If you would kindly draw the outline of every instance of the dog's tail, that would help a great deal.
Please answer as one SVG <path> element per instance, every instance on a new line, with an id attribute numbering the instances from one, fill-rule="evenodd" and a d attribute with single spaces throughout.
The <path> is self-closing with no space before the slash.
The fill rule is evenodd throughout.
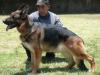
<path id="1" fill-rule="evenodd" d="M 88 71 L 88 69 L 84 63 L 84 60 L 80 60 L 80 62 L 78 66 L 78 68 L 82 71 Z"/>

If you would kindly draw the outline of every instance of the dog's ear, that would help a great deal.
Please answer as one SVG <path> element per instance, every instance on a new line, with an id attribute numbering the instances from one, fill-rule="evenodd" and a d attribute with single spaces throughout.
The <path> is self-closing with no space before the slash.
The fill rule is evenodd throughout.
<path id="1" fill-rule="evenodd" d="M 23 15 L 24 14 L 28 14 L 29 10 L 29 5 L 26 5 L 22 10 Z"/>
<path id="2" fill-rule="evenodd" d="M 23 4 L 16 10 L 20 10 L 20 12 L 21 10 L 20 15 L 22 19 L 26 19 L 26 18 L 28 14 L 29 9 L 29 5 Z"/>
<path id="3" fill-rule="evenodd" d="M 18 10 L 21 10 L 21 14 L 28 14 L 29 9 L 29 5 L 25 4 L 21 4 L 23 5 L 19 6 Z"/>

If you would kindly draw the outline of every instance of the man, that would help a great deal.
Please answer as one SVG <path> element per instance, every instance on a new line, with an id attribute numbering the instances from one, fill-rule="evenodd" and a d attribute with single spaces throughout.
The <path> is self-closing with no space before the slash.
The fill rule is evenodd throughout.
<path id="1" fill-rule="evenodd" d="M 29 22 L 31 25 L 35 23 L 38 24 L 42 25 L 43 26 L 49 27 L 51 25 L 56 25 L 54 26 L 58 25 L 56 26 L 62 26 L 62 24 L 59 19 L 57 15 L 49 11 L 50 7 L 49 2 L 49 0 L 38 0 L 36 4 L 37 9 L 38 10 L 34 12 L 29 15 Z M 54 53 L 50 52 L 48 53 L 46 53 L 46 59 L 50 61 L 50 60 L 54 59 L 55 55 Z M 26 51 L 27 55 L 28 56 L 27 61 L 30 61 L 31 60 L 31 56 L 30 51 L 26 48 L 24 47 Z"/>

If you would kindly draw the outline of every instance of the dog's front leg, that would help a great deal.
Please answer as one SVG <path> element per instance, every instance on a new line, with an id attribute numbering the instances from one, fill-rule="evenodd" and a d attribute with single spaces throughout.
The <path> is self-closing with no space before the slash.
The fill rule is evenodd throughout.
<path id="1" fill-rule="evenodd" d="M 35 52 L 31 52 L 31 62 L 32 66 L 31 66 L 33 74 L 34 73 L 36 73 L 35 67 L 36 61 Z"/>
<path id="2" fill-rule="evenodd" d="M 36 47 L 34 47 L 34 53 L 32 53 L 32 64 L 33 62 L 32 67 L 32 73 L 36 73 L 39 67 L 39 66 L 41 59 L 42 52 L 40 48 Z"/>

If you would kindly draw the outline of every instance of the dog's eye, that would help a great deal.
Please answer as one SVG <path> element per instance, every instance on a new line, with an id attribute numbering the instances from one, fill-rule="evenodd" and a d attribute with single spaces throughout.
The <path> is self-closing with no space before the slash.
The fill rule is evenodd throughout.
<path id="1" fill-rule="evenodd" d="M 15 15 L 16 18 L 19 18 L 21 16 L 19 15 Z"/>
<path id="2" fill-rule="evenodd" d="M 13 19 L 19 19 L 21 17 L 12 16 Z"/>
<path id="3" fill-rule="evenodd" d="M 19 15 L 15 15 L 11 17 L 14 19 L 19 19 L 21 17 Z"/>
<path id="4" fill-rule="evenodd" d="M 14 19 L 14 16 L 11 17 Z"/>

